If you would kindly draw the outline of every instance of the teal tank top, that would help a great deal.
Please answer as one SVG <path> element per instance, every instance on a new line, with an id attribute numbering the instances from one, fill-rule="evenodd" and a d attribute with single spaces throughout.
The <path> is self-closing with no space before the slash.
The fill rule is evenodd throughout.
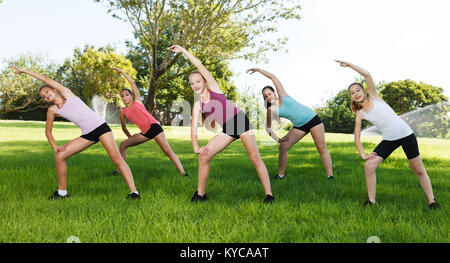
<path id="1" fill-rule="evenodd" d="M 304 125 L 314 118 L 317 115 L 312 109 L 301 104 L 289 96 L 287 97 L 281 97 L 281 106 L 278 110 L 276 107 L 273 111 L 278 112 L 279 116 L 287 119 L 291 121 L 295 127 L 299 127 Z"/>

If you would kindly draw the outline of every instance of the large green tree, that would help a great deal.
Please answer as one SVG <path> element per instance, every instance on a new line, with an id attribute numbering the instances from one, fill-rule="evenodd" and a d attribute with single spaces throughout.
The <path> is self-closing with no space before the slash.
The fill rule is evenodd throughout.
<path id="1" fill-rule="evenodd" d="M 181 60 L 158 80 L 165 85 L 157 90 L 155 100 L 156 104 L 153 113 L 157 117 L 159 121 L 166 125 L 170 125 L 179 112 L 171 110 L 172 106 L 175 101 L 184 100 L 188 101 L 192 108 L 194 100 L 193 92 L 190 87 L 187 74 L 180 74 L 179 71 L 191 71 L 195 69 L 189 61 L 185 60 Z M 147 90 L 145 87 L 150 87 L 151 77 L 149 71 L 147 57 L 142 54 L 146 53 L 140 44 L 133 44 L 127 40 L 127 46 L 129 51 L 126 57 L 133 62 L 133 66 L 137 71 L 138 87 L 143 95 L 145 100 L 147 97 Z M 206 65 L 216 79 L 227 98 L 231 100 L 235 100 L 236 94 L 236 88 L 231 82 L 232 73 L 229 69 L 227 61 L 219 61 L 216 63 Z M 166 48 L 161 45 L 159 54 L 164 54 Z M 208 59 L 200 57 L 201 60 L 205 61 Z"/>
<path id="2" fill-rule="evenodd" d="M 92 46 L 85 46 L 84 49 L 76 48 L 72 57 L 65 60 L 64 64 L 59 68 L 58 72 L 63 85 L 69 88 L 86 103 L 89 105 L 94 95 L 98 95 L 106 101 L 111 103 L 120 104 L 120 90 L 130 87 L 127 81 L 119 74 L 110 68 L 114 66 L 122 69 L 129 75 L 134 78 L 136 77 L 136 70 L 132 67 L 132 62 L 123 55 L 115 53 L 114 49 L 110 47 L 104 47 L 96 49 Z"/>
<path id="3" fill-rule="evenodd" d="M 263 57 L 263 52 L 267 50 L 279 50 L 286 42 L 287 38 L 264 38 L 260 35 L 269 32 L 277 32 L 277 26 L 280 21 L 286 19 L 299 19 L 300 5 L 294 0 L 277 1 L 272 0 L 157 0 L 94 0 L 98 2 L 103 2 L 108 8 L 108 12 L 115 17 L 130 22 L 144 51 L 149 72 L 147 96 L 145 103 L 149 111 L 154 111 L 157 91 L 166 88 L 167 80 L 187 74 L 192 71 L 192 67 L 182 67 L 184 58 L 164 49 L 173 44 L 177 44 L 189 49 L 196 57 L 203 58 L 204 63 L 207 67 L 229 59 L 238 58 L 255 59 Z"/>
<path id="4" fill-rule="evenodd" d="M 449 100 L 443 93 L 443 88 L 437 87 L 420 82 L 420 84 L 409 79 L 386 83 L 380 87 L 380 95 L 393 109 L 399 115 L 431 105 Z"/>
<path id="5" fill-rule="evenodd" d="M 58 66 L 54 63 L 49 61 L 42 55 L 23 54 L 16 58 L 7 59 L 3 61 L 5 66 L 0 73 L 0 112 L 2 115 L 14 112 L 26 112 L 35 110 L 39 108 L 44 108 L 48 106 L 40 97 L 38 90 L 43 83 L 30 76 L 23 74 L 14 74 L 12 70 L 8 68 L 9 65 L 13 65 L 39 72 L 52 78 L 57 78 L 56 73 Z"/>

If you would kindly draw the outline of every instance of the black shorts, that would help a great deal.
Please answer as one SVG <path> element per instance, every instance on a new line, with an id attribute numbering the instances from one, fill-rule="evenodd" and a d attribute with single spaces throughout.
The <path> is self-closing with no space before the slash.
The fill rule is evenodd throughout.
<path id="1" fill-rule="evenodd" d="M 412 159 L 418 156 L 419 156 L 419 152 L 418 145 L 416 137 L 413 132 L 413 134 L 397 140 L 391 141 L 386 140 L 382 140 L 378 146 L 372 151 L 374 152 L 385 160 L 392 152 L 400 146 L 402 146 L 403 150 L 405 153 L 408 159 Z"/>
<path id="2" fill-rule="evenodd" d="M 99 137 L 108 132 L 111 132 L 111 130 L 107 123 L 105 122 L 89 133 L 81 136 L 80 137 L 85 139 L 87 140 L 94 141 L 95 143 L 99 142 Z"/>
<path id="3" fill-rule="evenodd" d="M 152 123 L 148 131 L 144 134 L 145 133 L 139 133 L 142 135 L 150 139 L 152 139 L 160 133 L 164 131 L 163 130 L 162 128 L 159 124 L 155 123 Z"/>
<path id="4" fill-rule="evenodd" d="M 253 128 L 248 118 L 244 112 L 240 111 L 231 119 L 224 123 L 222 129 L 223 133 L 224 133 L 236 139 L 240 139 L 240 135 L 247 131 L 253 129 Z"/>
<path id="5" fill-rule="evenodd" d="M 322 123 L 322 122 L 318 115 L 314 116 L 309 122 L 299 127 L 295 126 L 293 128 L 301 130 L 307 133 L 309 133 L 311 128 L 312 128 Z"/>

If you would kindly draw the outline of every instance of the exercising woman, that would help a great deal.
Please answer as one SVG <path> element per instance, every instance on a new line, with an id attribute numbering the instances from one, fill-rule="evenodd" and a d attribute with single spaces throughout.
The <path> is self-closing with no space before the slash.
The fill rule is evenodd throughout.
<path id="1" fill-rule="evenodd" d="M 281 83 L 276 76 L 268 72 L 258 68 L 253 68 L 246 71 L 252 74 L 257 72 L 270 79 L 273 83 L 277 92 L 271 86 L 267 86 L 262 89 L 262 94 L 267 106 L 266 131 L 273 139 L 279 143 L 278 173 L 275 178 L 278 179 L 283 179 L 288 158 L 288 150 L 310 132 L 316 147 L 319 153 L 326 171 L 328 179 L 333 179 L 332 161 L 326 145 L 325 138 L 324 126 L 318 115 L 311 109 L 299 103 L 287 94 Z M 283 117 L 291 121 L 294 126 L 282 139 L 278 137 L 271 127 L 272 118 Z"/>
<path id="2" fill-rule="evenodd" d="M 130 168 L 120 154 L 115 143 L 111 129 L 103 119 L 91 109 L 67 88 L 55 81 L 41 74 L 13 66 L 9 67 L 15 69 L 15 74 L 25 73 L 45 83 L 39 90 L 39 93 L 45 101 L 53 103 L 48 109 L 47 114 L 45 134 L 50 144 L 56 153 L 54 157 L 56 168 L 58 185 L 58 189 L 48 198 L 52 200 L 61 199 L 68 197 L 66 185 L 67 177 L 67 172 L 66 159 L 78 153 L 100 141 L 103 145 L 109 156 L 122 175 L 129 188 L 130 192 L 127 197 L 133 199 L 140 199 L 140 196 L 135 187 L 133 177 Z M 57 145 L 52 133 L 53 124 L 55 116 L 61 116 L 77 125 L 82 131 L 82 135 L 66 144 L 61 146 Z"/>
<path id="3" fill-rule="evenodd" d="M 366 92 L 362 85 L 358 83 L 354 83 L 349 86 L 348 91 L 351 98 L 351 110 L 356 113 L 354 133 L 354 138 L 355 144 L 362 158 L 366 161 L 364 166 L 365 170 L 366 183 L 368 191 L 368 198 L 364 203 L 365 206 L 371 206 L 375 204 L 376 188 L 376 176 L 375 172 L 380 163 L 387 158 L 396 149 L 401 146 L 409 161 L 413 171 L 417 176 L 428 200 L 430 209 L 435 209 L 440 206 L 435 202 L 431 183 L 426 170 L 420 157 L 417 140 L 410 126 L 397 115 L 388 104 L 381 99 L 377 92 L 375 83 L 370 73 L 364 69 L 360 67 L 347 62 L 336 60 L 342 67 L 349 67 L 359 73 L 365 78 L 368 88 L 369 97 L 366 96 Z M 370 154 L 366 154 L 360 140 L 361 124 L 362 120 L 367 120 L 380 129 L 382 134 L 382 141 Z"/>
<path id="4" fill-rule="evenodd" d="M 192 113 L 191 136 L 194 152 L 198 154 L 199 165 L 198 178 L 198 187 L 191 200 L 192 202 L 201 201 L 206 201 L 205 187 L 207 179 L 209 175 L 210 161 L 215 155 L 224 149 L 236 139 L 240 139 L 244 145 L 256 170 L 265 192 L 265 196 L 264 203 L 271 203 L 274 199 L 271 190 L 270 181 L 266 167 L 260 156 L 253 131 L 248 118 L 243 112 L 228 101 L 220 89 L 218 84 L 212 75 L 201 62 L 201 61 L 191 54 L 185 49 L 176 44 L 168 49 L 174 52 L 183 54 L 197 67 L 198 71 L 191 73 L 189 77 L 190 85 L 192 89 L 200 98 L 194 104 Z M 197 129 L 200 111 L 205 114 L 209 120 L 222 125 L 222 131 L 209 141 L 206 146 L 199 148 L 197 133 Z"/>
<path id="5" fill-rule="evenodd" d="M 123 89 L 120 93 L 121 98 L 125 106 L 120 111 L 120 118 L 122 130 L 128 138 L 119 144 L 119 150 L 124 160 L 126 159 L 127 153 L 126 155 L 127 148 L 141 144 L 152 139 L 155 140 L 163 151 L 169 158 L 181 174 L 187 176 L 178 157 L 172 150 L 166 139 L 164 132 L 160 124 L 147 110 L 143 104 L 139 91 L 133 79 L 119 68 L 113 67 L 112 69 L 122 74 L 132 87 L 132 91 L 129 89 Z M 125 117 L 139 127 L 141 133 L 131 135 L 126 127 Z M 113 174 L 117 174 L 116 170 Z"/>

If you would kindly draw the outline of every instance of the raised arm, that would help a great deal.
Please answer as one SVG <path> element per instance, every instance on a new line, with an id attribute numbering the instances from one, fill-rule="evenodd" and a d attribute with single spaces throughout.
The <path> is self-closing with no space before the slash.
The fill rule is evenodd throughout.
<path id="1" fill-rule="evenodd" d="M 20 68 L 17 67 L 12 65 L 13 66 L 9 66 L 9 68 L 16 69 L 15 73 L 18 74 L 24 73 L 29 75 L 45 83 L 51 87 L 59 91 L 61 95 L 65 98 L 75 97 L 77 96 L 72 93 L 72 91 L 58 82 L 51 79 L 44 75 L 28 70 Z"/>
<path id="2" fill-rule="evenodd" d="M 128 138 L 132 136 L 131 135 L 126 126 L 125 115 L 122 109 L 120 109 L 120 117 L 121 127 L 123 131 Z"/>
<path id="3" fill-rule="evenodd" d="M 357 112 L 356 115 L 355 121 L 354 136 L 354 141 L 357 148 L 359 152 L 361 157 L 365 160 L 371 159 L 375 157 L 376 155 L 377 154 L 373 152 L 368 155 L 366 154 L 362 144 L 360 140 L 361 126 L 361 122 L 362 124 L 363 117 L 361 113 Z"/>
<path id="4" fill-rule="evenodd" d="M 116 67 L 114 67 L 110 68 L 114 70 L 117 72 L 121 73 L 124 78 L 130 83 L 134 96 L 134 100 L 142 104 L 143 104 L 142 101 L 139 90 L 137 87 L 135 80 L 133 79 L 127 74 L 122 70 Z"/>
<path id="5" fill-rule="evenodd" d="M 375 83 L 370 73 L 366 70 L 360 67 L 345 61 L 335 60 L 338 63 L 343 67 L 349 67 L 357 72 L 365 78 L 368 88 L 369 96 L 374 99 L 377 99 L 381 100 L 377 91 Z"/>
<path id="6" fill-rule="evenodd" d="M 217 93 L 222 93 L 218 84 L 212 75 L 207 69 L 201 62 L 199 59 L 194 56 L 188 51 L 182 47 L 178 45 L 174 45 L 167 49 L 169 50 L 176 53 L 181 53 L 185 55 L 198 70 L 202 76 L 206 79 L 206 83 L 207 87 Z"/>
<path id="7" fill-rule="evenodd" d="M 247 73 L 254 74 L 252 73 L 258 72 L 268 78 L 272 81 L 276 89 L 279 96 L 280 97 L 285 97 L 289 96 L 283 87 L 281 83 L 278 78 L 274 75 L 270 73 L 259 68 L 252 68 L 247 70 Z"/>

